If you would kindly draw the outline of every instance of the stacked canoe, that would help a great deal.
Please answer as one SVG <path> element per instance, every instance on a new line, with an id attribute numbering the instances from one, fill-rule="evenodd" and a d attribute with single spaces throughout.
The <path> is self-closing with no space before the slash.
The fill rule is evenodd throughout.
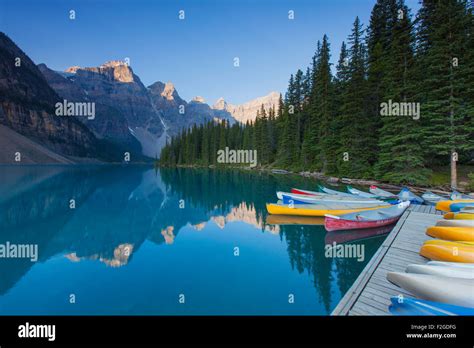
<path id="1" fill-rule="evenodd" d="M 392 303 L 389 309 L 392 314 L 399 315 L 474 315 L 474 219 L 456 219 L 446 219 L 438 221 L 435 226 L 427 227 L 426 234 L 437 239 L 425 241 L 420 250 L 421 255 L 431 260 L 425 265 L 413 264 L 408 266 L 405 273 L 401 272 L 389 272 L 386 279 L 414 295 L 416 299 L 404 298 L 402 296 L 390 298 Z M 474 216 L 474 209 L 467 209 L 462 214 Z M 449 208 L 450 204 L 440 202 L 439 207 Z"/>

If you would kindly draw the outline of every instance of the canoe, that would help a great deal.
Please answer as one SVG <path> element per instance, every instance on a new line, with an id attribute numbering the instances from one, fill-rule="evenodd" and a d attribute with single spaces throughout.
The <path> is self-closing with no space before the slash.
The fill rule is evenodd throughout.
<path id="1" fill-rule="evenodd" d="M 273 215 L 268 215 L 266 219 L 266 223 L 272 225 L 324 225 L 324 217 L 297 216 Z"/>
<path id="2" fill-rule="evenodd" d="M 348 192 L 354 195 L 366 198 L 380 198 L 377 195 L 359 190 L 348 185 L 347 188 Z"/>
<path id="3" fill-rule="evenodd" d="M 364 212 L 351 213 L 339 216 L 335 216 L 328 214 L 325 217 L 325 227 L 327 231 L 358 229 L 371 228 L 393 224 L 397 221 L 410 204 L 410 202 L 402 202 L 400 204 L 386 208 Z"/>
<path id="4" fill-rule="evenodd" d="M 464 227 L 442 226 L 432 226 L 427 228 L 426 234 L 434 238 L 438 238 L 443 240 L 454 241 L 474 241 L 474 227 Z"/>
<path id="5" fill-rule="evenodd" d="M 457 262 L 466 263 L 474 263 L 474 245 L 470 245 L 466 243 L 452 242 L 436 240 L 432 241 L 426 241 L 421 248 L 419 253 L 422 256 L 432 260 L 439 261 Z"/>
<path id="6" fill-rule="evenodd" d="M 463 220 L 474 220 L 474 214 L 469 212 L 468 214 L 467 212 L 465 213 L 461 212 L 457 213 L 451 212 L 449 212 L 443 215 L 444 219 Z"/>
<path id="7" fill-rule="evenodd" d="M 406 271 L 407 273 L 422 274 L 428 274 L 438 276 L 457 278 L 470 279 L 474 279 L 474 268 L 465 268 L 450 266 L 442 266 L 423 264 L 411 264 L 407 266 Z"/>
<path id="8" fill-rule="evenodd" d="M 421 197 L 425 202 L 431 205 L 435 205 L 438 202 L 444 200 L 446 200 L 446 198 L 439 195 L 435 194 L 430 191 L 426 191 Z"/>
<path id="9" fill-rule="evenodd" d="M 453 191 L 450 196 L 451 201 L 452 200 L 469 199 L 474 199 L 474 196 L 465 194 L 463 194 L 457 191 Z"/>
<path id="10" fill-rule="evenodd" d="M 297 194 L 301 194 L 315 196 L 325 196 L 329 194 L 322 192 L 320 192 L 312 191 L 300 189 L 294 188 L 292 188 L 291 191 L 291 193 Z"/>
<path id="11" fill-rule="evenodd" d="M 462 202 L 458 202 L 460 203 L 454 203 L 449 206 L 451 212 L 456 212 L 471 210 L 468 208 L 473 208 L 474 206 L 474 202 L 470 203 Z"/>
<path id="12" fill-rule="evenodd" d="M 334 244 L 332 243 L 341 244 L 346 243 L 363 240 L 367 239 L 381 236 L 390 233 L 396 224 L 392 225 L 382 226 L 374 228 L 354 230 L 342 231 L 330 231 L 326 233 L 325 238 L 325 244 Z"/>
<path id="13" fill-rule="evenodd" d="M 407 188 L 405 187 L 406 188 L 402 188 L 398 195 L 399 199 L 403 201 L 409 201 L 413 204 L 423 204 L 424 200 L 423 199 L 412 192 Z"/>
<path id="14" fill-rule="evenodd" d="M 394 315 L 406 316 L 458 316 L 456 315 L 470 316 L 474 315 L 474 308 L 459 306 L 443 303 L 411 298 L 400 298 L 395 296 L 391 298 L 391 304 L 389 308 L 390 313 Z"/>
<path id="15" fill-rule="evenodd" d="M 322 192 L 329 194 L 337 195 L 341 196 L 354 198 L 356 196 L 350 193 L 347 193 L 331 189 L 321 185 L 318 185 L 319 190 Z"/>
<path id="16" fill-rule="evenodd" d="M 453 203 L 474 203 L 474 200 L 472 199 L 468 200 L 447 200 L 441 201 L 436 204 L 436 209 L 439 210 L 443 211 L 448 212 L 452 211 L 450 207 Z"/>
<path id="17" fill-rule="evenodd" d="M 306 195 L 297 194 L 282 192 L 277 192 L 277 197 L 282 200 L 284 204 L 323 204 L 342 203 L 350 205 L 359 206 L 382 205 L 389 205 L 389 203 L 377 200 L 362 199 L 355 199 L 338 196 L 321 197 Z"/>
<path id="18" fill-rule="evenodd" d="M 331 194 L 324 192 L 318 192 L 300 189 L 292 188 L 290 193 L 297 194 L 302 194 L 314 196 L 319 196 L 323 197 L 332 196 L 330 197 L 338 196 L 342 199 L 346 199 L 350 197 L 350 199 L 373 199 L 373 198 L 384 201 L 391 204 L 399 204 L 398 196 L 391 196 L 389 197 L 373 195 L 372 197 L 362 195 L 358 194 L 354 194 L 347 196 L 342 192 L 329 189 L 325 188 L 329 191 L 338 192 L 335 194 Z M 367 195 L 371 195 L 370 193 L 366 193 Z M 356 189 L 350 188 L 354 190 Z M 359 191 L 362 192 L 364 191 Z"/>
<path id="19" fill-rule="evenodd" d="M 310 216 L 324 216 L 325 214 L 340 215 L 354 212 L 365 211 L 376 209 L 384 208 L 386 206 L 379 206 L 363 208 L 358 208 L 350 207 L 346 205 L 340 204 L 329 207 L 323 204 L 313 205 L 294 205 L 293 207 L 283 204 L 273 204 L 271 203 L 266 205 L 268 213 L 278 215 L 287 215 Z"/>
<path id="20" fill-rule="evenodd" d="M 444 220 L 439 220 L 436 224 L 436 226 L 441 226 L 460 227 L 470 227 L 474 228 L 474 221 L 472 220 L 458 220 L 450 219 L 446 220 L 442 219 Z"/>
<path id="21" fill-rule="evenodd" d="M 387 272 L 387 280 L 396 285 L 406 290 L 420 299 L 471 308 L 474 307 L 474 298 L 472 290 L 474 287 L 474 280 L 470 279 L 465 279 L 445 277 L 421 274 L 415 274 L 399 272 Z"/>
<path id="22" fill-rule="evenodd" d="M 470 263 L 451 262 L 439 261 L 430 261 L 426 264 L 440 267 L 453 267 L 457 268 L 470 269 L 474 271 L 474 264 Z"/>
<path id="23" fill-rule="evenodd" d="M 398 196 L 397 195 L 387 191 L 381 189 L 373 185 L 369 188 L 370 193 L 374 194 L 379 197 L 390 198 L 392 199 L 397 198 L 398 200 Z"/>
<path id="24" fill-rule="evenodd" d="M 474 242 L 470 241 L 450 241 L 438 239 L 431 239 L 425 241 L 424 244 L 439 245 L 456 245 L 454 246 L 461 245 L 474 246 Z"/>

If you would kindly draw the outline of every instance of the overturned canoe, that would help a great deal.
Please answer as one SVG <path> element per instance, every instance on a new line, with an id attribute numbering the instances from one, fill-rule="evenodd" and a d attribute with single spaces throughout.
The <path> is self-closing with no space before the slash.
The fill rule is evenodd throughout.
<path id="1" fill-rule="evenodd" d="M 387 280 L 396 285 L 406 290 L 421 299 L 455 305 L 469 308 L 474 307 L 474 298 L 472 291 L 474 284 L 474 280 L 470 279 L 451 278 L 421 274 L 414 274 L 398 272 L 387 272 Z"/>
<path id="2" fill-rule="evenodd" d="M 402 202 L 397 205 L 387 208 L 368 211 L 345 214 L 346 215 L 334 216 L 328 213 L 325 217 L 325 227 L 327 231 L 373 228 L 381 226 L 390 225 L 397 221 L 410 204 L 410 202 Z"/>
<path id="3" fill-rule="evenodd" d="M 458 227 L 470 227 L 474 228 L 474 220 L 464 220 L 446 219 L 448 220 L 442 219 L 444 220 L 439 220 L 436 224 L 436 226 Z"/>
<path id="4" fill-rule="evenodd" d="M 474 214 L 469 212 L 464 212 L 466 213 L 461 212 L 457 213 L 451 212 L 449 212 L 443 215 L 444 219 L 463 220 L 474 220 Z"/>
<path id="5" fill-rule="evenodd" d="M 442 226 L 432 226 L 427 228 L 426 234 L 434 238 L 438 238 L 443 240 L 452 241 L 467 241 L 471 242 L 474 241 L 474 227 L 464 227 Z"/>
<path id="6" fill-rule="evenodd" d="M 268 213 L 278 215 L 287 215 L 310 216 L 325 216 L 325 214 L 340 215 L 355 212 L 366 211 L 376 209 L 384 208 L 390 206 L 380 206 L 361 208 L 355 208 L 347 205 L 341 204 L 329 206 L 323 204 L 313 205 L 295 205 L 275 204 L 271 203 L 266 205 Z"/>
<path id="7" fill-rule="evenodd" d="M 419 299 L 409 298 L 391 297 L 391 304 L 389 308 L 390 313 L 394 315 L 405 316 L 450 316 L 467 315 L 471 316 L 474 315 L 474 308 L 459 306 L 443 303 Z"/>
<path id="8" fill-rule="evenodd" d="M 472 206 L 472 204 L 473 202 L 474 204 L 474 199 L 471 199 L 467 200 L 464 199 L 460 200 L 447 200 L 441 201 L 436 204 L 436 209 L 439 210 L 447 212 L 454 211 L 452 210 L 451 209 L 451 205 L 455 204 L 456 203 L 471 203 L 471 204 L 464 204 L 463 206 Z M 460 206 L 459 205 L 459 209 L 463 208 Z"/>
<path id="9" fill-rule="evenodd" d="M 457 262 L 466 263 L 474 263 L 474 245 L 467 243 L 456 242 L 436 240 L 431 240 L 424 243 L 420 250 L 420 255 L 429 259 L 437 261 Z"/>
<path id="10" fill-rule="evenodd" d="M 422 274 L 426 274 L 438 276 L 442 276 L 456 278 L 470 279 L 474 279 L 474 268 L 465 268 L 453 266 L 444 266 L 424 264 L 411 264 L 407 266 L 406 271 L 408 273 Z"/>

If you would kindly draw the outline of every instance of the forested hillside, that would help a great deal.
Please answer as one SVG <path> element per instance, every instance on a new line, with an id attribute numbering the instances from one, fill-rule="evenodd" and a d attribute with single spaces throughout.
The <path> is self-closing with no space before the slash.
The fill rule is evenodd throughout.
<path id="1" fill-rule="evenodd" d="M 213 122 L 193 128 L 172 139 L 161 153 L 161 165 L 205 165 L 216 164 L 218 149 L 257 149 L 259 165 L 296 170 L 320 171 L 328 175 L 361 178 L 374 178 L 395 183 L 424 184 L 434 167 L 448 166 L 453 159 L 462 164 L 472 162 L 474 151 L 474 56 L 473 8 L 466 0 L 423 1 L 420 11 L 414 16 L 402 0 L 378 0 L 372 11 L 367 28 L 356 18 L 347 41 L 342 43 L 340 55 L 335 68 L 331 68 L 331 45 L 328 35 L 324 35 L 318 43 L 310 66 L 290 76 L 287 93 L 281 99 L 278 111 L 261 109 L 254 123 L 228 125 Z"/>

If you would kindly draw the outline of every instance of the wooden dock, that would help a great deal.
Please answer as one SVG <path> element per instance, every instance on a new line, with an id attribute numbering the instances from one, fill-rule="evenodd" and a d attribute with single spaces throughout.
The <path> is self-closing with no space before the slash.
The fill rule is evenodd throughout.
<path id="1" fill-rule="evenodd" d="M 434 206 L 412 205 L 402 216 L 394 228 L 351 287 L 333 311 L 331 315 L 390 315 L 388 309 L 391 297 L 400 295 L 414 297 L 407 292 L 387 281 L 386 276 L 387 272 L 392 271 L 404 272 L 408 264 L 423 264 L 429 261 L 419 255 L 419 250 L 424 241 L 430 239 L 425 233 L 427 227 L 434 225 L 441 217 L 441 212 L 435 210 Z"/>

